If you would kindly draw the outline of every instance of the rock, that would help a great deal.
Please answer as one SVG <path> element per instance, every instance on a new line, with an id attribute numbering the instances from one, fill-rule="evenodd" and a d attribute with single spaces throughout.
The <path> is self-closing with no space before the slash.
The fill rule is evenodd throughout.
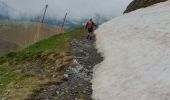
<path id="1" fill-rule="evenodd" d="M 64 91 L 67 93 L 68 93 L 68 90 Z"/>
<path id="2" fill-rule="evenodd" d="M 141 8 L 147 7 L 157 3 L 164 2 L 168 0 L 135 0 L 133 1 L 132 1 L 124 12 L 125 13 L 127 13 L 138 9 Z"/>
<path id="3" fill-rule="evenodd" d="M 60 95 L 63 95 L 64 93 L 65 92 L 61 92 Z"/>
<path id="4" fill-rule="evenodd" d="M 54 78 L 58 76 L 55 74 L 52 75 L 53 79 Z"/>
<path id="5" fill-rule="evenodd" d="M 60 92 L 58 91 L 56 91 L 56 94 L 60 94 Z"/>
<path id="6" fill-rule="evenodd" d="M 55 56 L 54 52 L 53 54 L 50 54 L 47 58 L 51 60 L 55 60 L 54 56 Z"/>
<path id="7" fill-rule="evenodd" d="M 3 97 L 1 98 L 0 96 L 1 99 L 0 100 L 7 100 L 8 97 Z"/>
<path id="8" fill-rule="evenodd" d="M 61 90 L 62 92 L 66 90 L 62 88 Z"/>
<path id="9" fill-rule="evenodd" d="M 19 73 L 23 72 L 21 71 L 23 70 L 17 70 L 14 72 Z"/>
<path id="10" fill-rule="evenodd" d="M 86 92 L 84 89 L 83 93 L 85 94 Z"/>
<path id="11" fill-rule="evenodd" d="M 80 83 L 80 84 L 77 85 L 82 86 L 84 85 Z"/>

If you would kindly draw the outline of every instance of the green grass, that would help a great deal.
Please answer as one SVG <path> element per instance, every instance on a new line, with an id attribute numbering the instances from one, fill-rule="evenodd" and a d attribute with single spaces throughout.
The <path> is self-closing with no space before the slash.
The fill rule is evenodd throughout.
<path id="1" fill-rule="evenodd" d="M 22 74 L 20 73 L 16 73 L 15 70 L 11 69 L 12 68 L 4 67 L 0 66 L 0 95 L 3 91 L 8 85 L 9 84 L 12 82 L 14 82 L 20 78 L 21 76 L 22 78 Z"/>
<path id="2" fill-rule="evenodd" d="M 16 72 L 16 70 L 12 68 L 8 67 L 0 66 L 0 98 L 2 97 L 5 92 L 5 90 L 10 90 L 11 93 L 10 94 L 12 97 L 13 98 L 8 100 L 15 100 L 13 99 L 19 100 L 21 99 L 17 99 L 22 97 L 24 98 L 31 92 L 29 91 L 33 91 L 35 89 L 39 88 L 40 83 L 41 84 L 44 84 L 45 83 L 44 80 L 40 80 L 39 77 L 29 73 L 22 73 Z M 22 100 L 24 100 L 23 98 Z"/>

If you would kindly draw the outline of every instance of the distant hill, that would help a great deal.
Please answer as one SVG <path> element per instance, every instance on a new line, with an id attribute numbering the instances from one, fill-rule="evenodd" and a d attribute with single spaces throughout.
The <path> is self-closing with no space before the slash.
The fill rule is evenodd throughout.
<path id="1" fill-rule="evenodd" d="M 13 9 L 11 8 L 7 5 L 7 4 L 2 1 L 0 1 L 0 17 L 1 21 L 3 19 L 9 19 L 9 11 L 8 13 L 9 9 Z"/>
<path id="2" fill-rule="evenodd" d="M 38 23 L 24 23 L 6 22 L 1 22 L 0 25 L 0 54 L 3 53 L 7 53 L 11 51 L 19 50 L 25 48 L 29 45 L 34 43 L 38 41 L 49 37 L 53 35 L 58 33 L 58 30 L 55 28 L 47 25 L 43 25 Z M 2 52 L 5 51 L 6 49 L 6 52 Z"/>

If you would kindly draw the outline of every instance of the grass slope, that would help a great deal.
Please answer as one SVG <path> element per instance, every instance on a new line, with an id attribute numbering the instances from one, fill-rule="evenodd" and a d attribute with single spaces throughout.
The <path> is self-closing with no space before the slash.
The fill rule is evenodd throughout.
<path id="1" fill-rule="evenodd" d="M 39 76 L 28 74 L 30 73 L 21 73 L 16 71 L 15 67 L 9 64 L 9 62 L 16 61 L 19 63 L 21 62 L 23 63 L 22 59 L 29 57 L 32 57 L 40 54 L 42 53 L 59 52 L 57 53 L 69 52 L 70 50 L 70 41 L 75 37 L 80 36 L 83 31 L 82 28 L 77 28 L 79 29 L 72 30 L 72 31 L 61 34 L 56 35 L 44 40 L 42 40 L 39 42 L 30 46 L 27 48 L 18 52 L 16 52 L 10 53 L 0 58 L 1 65 L 0 68 L 0 96 L 6 92 L 9 88 L 13 90 L 10 91 L 14 91 L 14 93 L 11 99 L 12 99 L 16 98 L 21 100 L 28 95 L 32 93 L 30 92 L 38 88 L 39 85 L 44 83 L 48 81 L 51 78 L 42 80 Z M 17 87 L 23 87 L 21 88 L 17 89 L 19 88 Z M 11 85 L 12 83 L 12 87 Z M 6 67 L 7 66 L 9 67 Z M 21 97 L 23 98 L 20 98 Z"/>
<path id="2" fill-rule="evenodd" d="M 57 34 L 47 39 L 43 40 L 42 40 L 39 42 L 32 45 L 25 49 L 18 52 L 14 52 L 7 54 L 7 55 L 0 58 L 0 64 L 4 63 L 5 62 L 18 59 L 20 60 L 20 59 L 32 56 L 35 56 L 39 54 L 45 52 L 43 53 L 56 52 L 69 52 L 70 46 L 70 42 L 74 36 L 75 37 L 81 35 L 80 33 L 83 33 L 82 28 L 77 28 L 79 29 L 72 30 L 72 31 L 61 34 Z"/>

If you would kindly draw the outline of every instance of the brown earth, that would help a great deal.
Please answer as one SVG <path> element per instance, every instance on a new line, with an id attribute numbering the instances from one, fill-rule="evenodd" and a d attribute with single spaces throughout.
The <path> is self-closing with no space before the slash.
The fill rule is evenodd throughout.
<path id="1" fill-rule="evenodd" d="M 125 13 L 127 13 L 138 9 L 147 7 L 157 3 L 164 2 L 168 0 L 135 0 L 133 1 L 132 1 L 124 12 Z"/>
<path id="2" fill-rule="evenodd" d="M 16 72 L 21 73 L 26 73 L 29 75 L 25 77 L 25 79 L 20 80 L 16 82 L 10 84 L 3 93 L 1 97 L 0 95 L 0 98 L 6 98 L 2 100 L 25 100 L 26 98 L 30 98 L 32 94 L 32 92 L 36 92 L 35 93 L 48 85 L 54 84 L 56 85 L 60 84 L 65 81 L 65 78 L 63 74 L 63 70 L 72 64 L 72 60 L 73 58 L 69 55 L 72 55 L 68 52 L 62 53 L 50 52 L 52 53 L 42 53 L 36 56 L 28 57 L 29 58 L 24 58 L 21 60 L 25 62 L 22 64 L 18 64 L 14 62 L 19 62 L 14 60 L 8 63 L 15 68 Z M 30 100 L 34 100 L 36 99 L 32 99 Z M 23 93 L 24 91 L 24 95 Z"/>
<path id="3" fill-rule="evenodd" d="M 15 49 L 16 51 L 18 47 L 17 44 L 8 42 L 3 40 L 0 40 L 0 55 L 6 54 L 6 53 L 15 51 Z"/>

